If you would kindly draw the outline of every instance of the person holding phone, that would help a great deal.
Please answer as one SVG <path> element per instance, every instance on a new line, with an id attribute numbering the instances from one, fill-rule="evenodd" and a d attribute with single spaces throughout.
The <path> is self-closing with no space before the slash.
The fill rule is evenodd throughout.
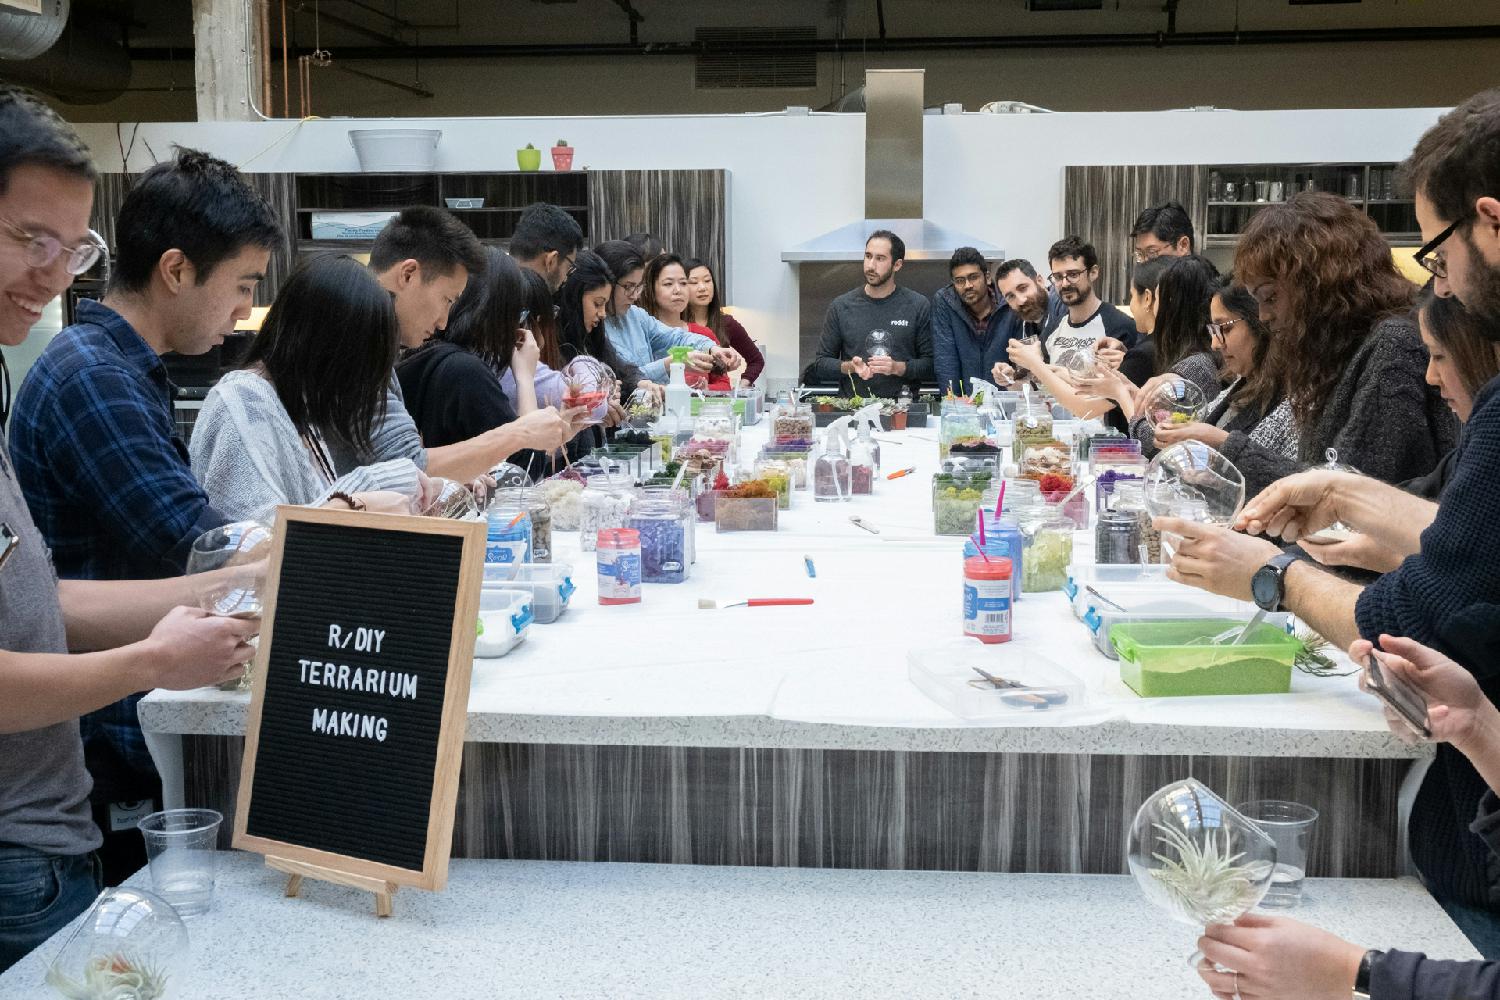
<path id="1" fill-rule="evenodd" d="M 1500 962 L 1431 960 L 1420 953 L 1372 950 L 1295 920 L 1251 912 L 1230 925 L 1211 925 L 1198 943 L 1207 961 L 1235 971 L 1222 973 L 1206 962 L 1198 972 L 1215 996 L 1227 998 L 1237 995 L 1258 1000 L 1347 1000 L 1351 995 L 1380 1000 L 1437 1000 L 1500 997 Z M 1430 739 L 1451 744 L 1472 762 L 1489 787 L 1470 827 L 1500 859 L 1500 710 L 1484 693 L 1471 671 L 1438 652 L 1408 638 L 1380 635 L 1378 649 L 1366 639 L 1353 642 L 1349 657 L 1365 666 L 1360 686 L 1382 698 L 1391 730 L 1404 740 Z"/>

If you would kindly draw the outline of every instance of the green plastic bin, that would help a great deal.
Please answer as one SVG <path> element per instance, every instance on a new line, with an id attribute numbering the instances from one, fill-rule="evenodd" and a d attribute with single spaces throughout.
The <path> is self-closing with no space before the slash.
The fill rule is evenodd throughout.
<path id="1" fill-rule="evenodd" d="M 1301 646 L 1300 641 L 1277 626 L 1262 624 L 1238 646 L 1189 645 L 1192 640 L 1209 638 L 1245 622 L 1226 619 L 1174 622 L 1138 622 L 1117 624 L 1110 629 L 1110 640 L 1119 655 L 1121 680 L 1141 697 L 1268 694 L 1288 693 L 1294 661 Z"/>

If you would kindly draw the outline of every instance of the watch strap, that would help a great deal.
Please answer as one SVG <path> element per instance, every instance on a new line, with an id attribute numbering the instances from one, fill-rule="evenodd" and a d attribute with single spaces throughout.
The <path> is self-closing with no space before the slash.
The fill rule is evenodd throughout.
<path id="1" fill-rule="evenodd" d="M 351 511 L 362 511 L 366 510 L 366 506 L 364 502 L 345 492 L 341 491 L 336 491 L 329 494 L 329 499 L 342 501 L 347 504 Z"/>
<path id="2" fill-rule="evenodd" d="M 1353 1000 L 1369 1000 L 1371 993 L 1371 986 L 1372 970 L 1375 959 L 1383 955 L 1381 951 L 1372 948 L 1364 954 L 1360 962 L 1357 972 L 1353 992 Z"/>
<path id="3" fill-rule="evenodd" d="M 1269 574 L 1274 576 L 1276 587 L 1276 597 L 1274 606 L 1268 607 L 1256 599 L 1257 606 L 1270 613 L 1274 613 L 1283 610 L 1285 598 L 1285 576 L 1287 569 L 1298 558 L 1291 552 L 1282 552 L 1267 561 L 1257 575 Z"/>

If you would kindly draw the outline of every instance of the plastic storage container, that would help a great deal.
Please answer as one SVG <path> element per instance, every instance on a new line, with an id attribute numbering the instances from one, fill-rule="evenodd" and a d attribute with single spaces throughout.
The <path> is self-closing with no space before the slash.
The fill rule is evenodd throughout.
<path id="1" fill-rule="evenodd" d="M 572 579 L 572 565 L 565 563 L 525 563 L 485 566 L 484 588 L 521 590 L 529 593 L 535 622 L 539 624 L 549 624 L 557 620 L 569 606 L 570 599 L 576 589 Z"/>
<path id="2" fill-rule="evenodd" d="M 1167 567 L 1163 565 L 1111 565 L 1075 564 L 1067 567 L 1063 592 L 1073 604 L 1075 618 L 1081 618 L 1087 609 L 1087 601 L 1092 599 L 1085 588 L 1091 586 L 1108 597 L 1113 597 L 1112 589 L 1118 585 L 1154 584 L 1171 585 L 1166 576 Z M 1129 607 L 1122 598 L 1119 603 Z"/>
<path id="3" fill-rule="evenodd" d="M 686 502 L 665 493 L 660 495 L 637 497 L 625 525 L 639 533 L 641 560 L 641 578 L 642 582 L 675 584 L 684 582 L 688 577 L 691 560 L 687 530 L 684 521 L 684 511 L 696 522 L 696 513 L 687 509 Z"/>
<path id="4" fill-rule="evenodd" d="M 476 658 L 498 658 L 506 655 L 525 639 L 533 617 L 530 593 L 523 589 L 481 589 L 480 608 L 474 652 Z"/>
<path id="5" fill-rule="evenodd" d="M 717 531 L 721 533 L 743 531 L 776 531 L 778 519 L 778 500 L 773 497 L 732 497 L 720 494 L 715 502 L 714 511 Z"/>
<path id="6" fill-rule="evenodd" d="M 641 599 L 641 549 L 639 532 L 631 529 L 620 528 L 601 530 L 596 538 L 598 583 L 598 604 L 603 605 L 619 605 L 640 603 Z"/>
<path id="7" fill-rule="evenodd" d="M 1207 621 L 1218 622 L 1220 627 L 1206 634 L 1213 635 L 1228 629 L 1233 624 L 1247 624 L 1257 611 L 1253 604 L 1199 592 L 1184 594 L 1168 592 L 1151 600 L 1135 594 L 1129 602 L 1119 601 L 1128 610 L 1122 611 L 1094 603 L 1085 612 L 1081 620 L 1091 631 L 1095 648 L 1112 660 L 1117 656 L 1111 638 L 1111 629 L 1120 624 L 1200 623 Z M 1283 611 L 1265 616 L 1264 623 L 1286 632 L 1292 617 Z"/>
<path id="8" fill-rule="evenodd" d="M 1003 652 L 968 638 L 914 649 L 908 655 L 908 677 L 917 689 L 956 716 L 971 721 L 1018 721 L 1017 715 L 1065 711 L 1083 706 L 1086 698 L 1084 685 L 1075 675 L 1046 658 L 1028 650 L 1007 646 Z M 1004 682 L 1015 682 L 1018 687 L 996 688 L 976 671 L 976 667 Z"/>
<path id="9" fill-rule="evenodd" d="M 1111 631 L 1111 640 L 1118 653 L 1122 681 L 1141 697 L 1157 697 L 1287 693 L 1290 689 L 1291 676 L 1300 641 L 1275 624 L 1261 624 L 1245 642 L 1235 646 L 1211 646 L 1191 643 L 1217 634 L 1238 623 L 1222 618 L 1195 621 L 1141 622 L 1116 625 Z"/>

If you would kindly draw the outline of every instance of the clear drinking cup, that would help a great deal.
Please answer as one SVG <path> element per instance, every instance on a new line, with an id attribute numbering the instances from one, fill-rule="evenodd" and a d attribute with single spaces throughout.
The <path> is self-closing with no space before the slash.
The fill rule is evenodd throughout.
<path id="1" fill-rule="evenodd" d="M 213 893 L 217 860 L 216 845 L 222 815 L 215 810 L 187 808 L 162 811 L 143 818 L 138 825 L 144 837 L 154 891 L 173 906 L 184 918 L 205 913 L 210 907 Z"/>
<path id="2" fill-rule="evenodd" d="M 1241 814 L 1256 824 L 1276 842 L 1277 857 L 1270 888 L 1260 905 L 1266 908 L 1284 908 L 1298 905 L 1302 896 L 1309 846 L 1318 811 L 1308 806 L 1288 801 L 1270 800 L 1257 800 L 1236 807 Z"/>

